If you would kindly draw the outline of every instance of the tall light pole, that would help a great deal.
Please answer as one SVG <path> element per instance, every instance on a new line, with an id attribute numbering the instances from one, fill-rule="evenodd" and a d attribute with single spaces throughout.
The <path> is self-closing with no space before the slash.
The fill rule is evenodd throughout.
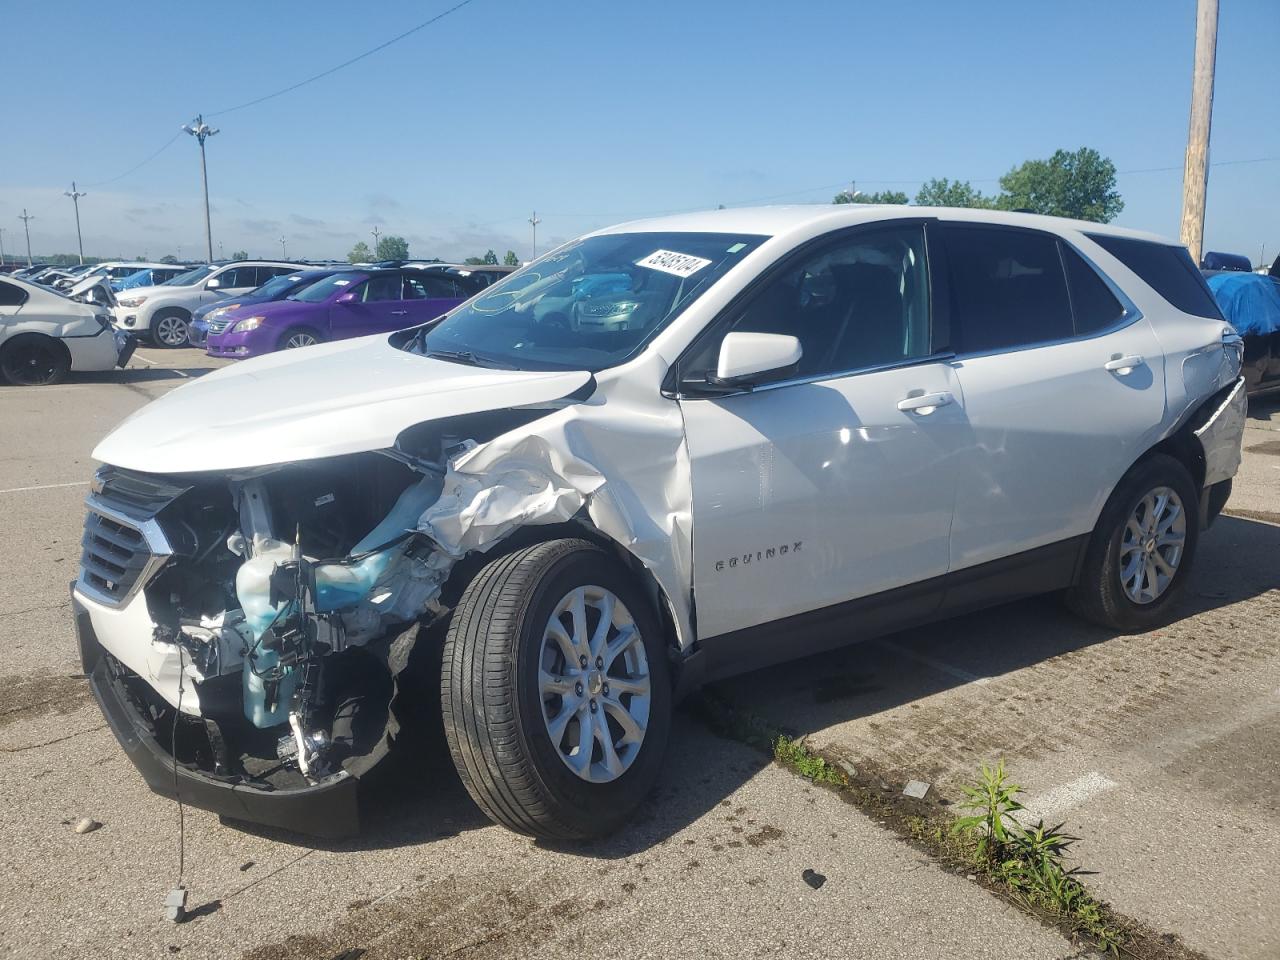
<path id="1" fill-rule="evenodd" d="M 4 229 L 0 227 L 0 266 L 6 265 L 6 263 L 3 245 L 3 239 Z M 1264 245 L 1264 251 L 1265 249 L 1265 243 Z"/>
<path id="2" fill-rule="evenodd" d="M 287 248 L 286 239 L 282 234 L 280 240 L 282 247 L 282 259 L 287 259 Z"/>
<path id="3" fill-rule="evenodd" d="M 28 215 L 24 207 L 23 214 L 18 218 L 24 221 L 24 228 L 26 236 L 27 256 L 29 267 L 33 265 L 30 242 L 29 229 L 29 220 L 36 218 L 32 215 Z"/>
<path id="4" fill-rule="evenodd" d="M 1197 0 L 1196 38 L 1189 132 L 1184 171 L 1183 203 L 1180 237 L 1198 265 L 1201 259 L 1208 175 L 1208 160 L 1216 54 L 1218 0 Z"/>
<path id="5" fill-rule="evenodd" d="M 380 233 L 376 225 L 371 232 L 374 239 L 374 246 L 372 260 L 376 262 L 379 257 L 378 250 Z"/>
<path id="6" fill-rule="evenodd" d="M 532 230 L 532 259 L 537 259 L 537 250 L 536 235 L 537 225 L 542 221 L 537 216 L 535 210 L 527 222 L 530 222 Z"/>
<path id="7" fill-rule="evenodd" d="M 182 129 L 197 139 L 200 149 L 202 181 L 204 196 L 205 218 L 208 262 L 213 262 L 209 198 L 207 182 L 207 171 L 205 153 L 205 143 L 206 139 L 218 133 L 218 129 L 209 127 L 198 114 L 191 124 L 183 125 Z"/>
<path id="8" fill-rule="evenodd" d="M 78 191 L 73 180 L 70 192 L 65 190 L 64 195 L 72 198 L 75 206 L 75 215 L 77 230 L 77 234 L 79 253 L 79 262 L 82 266 L 84 262 L 83 247 L 80 222 L 78 210 L 78 199 L 87 195 L 87 193 Z"/>
<path id="9" fill-rule="evenodd" d="M 223 246 L 223 242 L 219 240 L 218 248 L 219 246 L 219 260 L 225 259 L 225 256 Z"/>

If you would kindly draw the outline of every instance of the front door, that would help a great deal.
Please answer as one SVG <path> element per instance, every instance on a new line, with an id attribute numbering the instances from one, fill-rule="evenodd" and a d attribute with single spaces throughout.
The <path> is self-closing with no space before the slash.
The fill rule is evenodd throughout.
<path id="1" fill-rule="evenodd" d="M 688 395 L 681 399 L 692 469 L 695 594 L 700 637 L 711 637 L 945 574 L 955 486 L 953 465 L 966 432 L 963 397 L 952 368 L 938 352 L 943 337 L 934 328 L 923 222 L 905 222 L 845 232 L 781 264 L 762 289 L 696 346 L 681 366 L 682 382 L 713 368 L 723 334 L 736 329 L 798 336 L 804 352 L 798 366 L 747 392 L 717 398 Z"/>
<path id="2" fill-rule="evenodd" d="M 399 272 L 373 273 L 353 291 L 357 295 L 354 301 L 333 304 L 330 309 L 331 334 L 334 339 L 357 337 L 398 329 L 407 325 L 408 306 L 402 299 L 402 280 Z"/>

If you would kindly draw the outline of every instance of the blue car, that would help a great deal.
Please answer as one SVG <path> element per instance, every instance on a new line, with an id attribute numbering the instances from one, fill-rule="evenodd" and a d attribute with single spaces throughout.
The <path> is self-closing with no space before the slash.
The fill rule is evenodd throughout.
<path id="1" fill-rule="evenodd" d="M 337 272 L 336 269 L 310 269 L 277 276 L 245 295 L 204 305 L 194 311 L 189 327 L 190 345 L 199 346 L 206 344 L 210 332 L 220 333 L 225 330 L 227 323 L 219 323 L 220 319 L 241 306 L 282 300 L 316 282 L 327 278 Z"/>

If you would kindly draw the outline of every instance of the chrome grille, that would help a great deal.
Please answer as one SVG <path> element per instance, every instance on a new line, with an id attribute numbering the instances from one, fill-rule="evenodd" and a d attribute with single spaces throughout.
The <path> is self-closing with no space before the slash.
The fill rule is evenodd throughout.
<path id="1" fill-rule="evenodd" d="M 220 334 L 226 331 L 234 321 L 229 319 L 225 320 L 208 320 L 208 330 L 209 334 Z"/>
<path id="2" fill-rule="evenodd" d="M 107 502 L 105 497 L 95 493 L 85 500 L 88 510 L 82 540 L 81 569 L 76 589 L 91 599 L 110 607 L 123 607 L 152 579 L 172 556 L 173 550 L 153 513 L 130 510 L 126 513 Z"/>
<path id="3" fill-rule="evenodd" d="M 151 557 L 142 533 L 138 530 L 107 517 L 91 512 L 87 518 L 82 543 L 81 582 L 118 604 L 133 592 L 133 588 Z"/>

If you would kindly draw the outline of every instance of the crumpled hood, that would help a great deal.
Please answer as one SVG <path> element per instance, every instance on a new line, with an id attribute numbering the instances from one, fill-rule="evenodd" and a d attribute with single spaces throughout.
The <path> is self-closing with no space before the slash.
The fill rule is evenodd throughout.
<path id="1" fill-rule="evenodd" d="M 423 357 L 392 348 L 385 333 L 373 336 L 276 353 L 215 371 L 168 393 L 130 416 L 95 448 L 93 458 L 119 467 L 153 473 L 180 473 L 242 469 L 389 448 L 403 430 L 418 423 L 471 413 L 550 402 L 566 397 L 593 379 L 588 371 L 533 372 L 487 369 Z"/>

